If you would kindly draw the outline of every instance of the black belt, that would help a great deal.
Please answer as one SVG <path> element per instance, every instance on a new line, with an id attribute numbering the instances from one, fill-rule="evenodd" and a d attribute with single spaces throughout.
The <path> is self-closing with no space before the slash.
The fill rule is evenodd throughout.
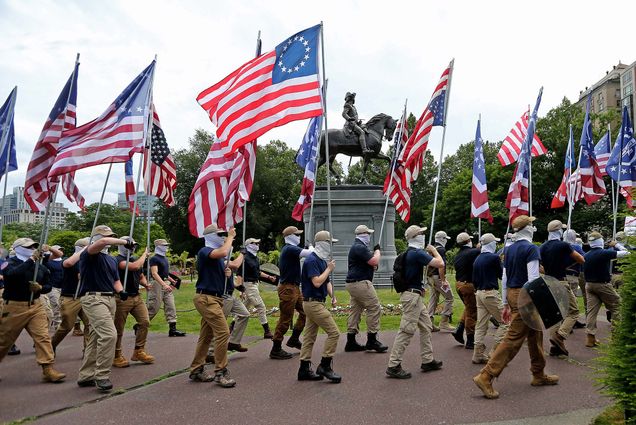
<path id="1" fill-rule="evenodd" d="M 139 292 L 134 293 L 130 292 L 128 292 L 128 298 L 130 298 L 134 297 L 139 296 Z M 119 298 L 119 294 L 117 294 L 118 299 Z"/>
<path id="2" fill-rule="evenodd" d="M 114 293 L 112 292 L 100 292 L 90 291 L 92 292 L 87 292 L 83 295 L 93 295 L 110 297 L 114 296 Z"/>
<path id="3" fill-rule="evenodd" d="M 594 281 L 586 281 L 586 283 L 599 284 L 611 284 L 611 282 L 609 281 L 596 282 Z"/>
<path id="4" fill-rule="evenodd" d="M 422 296 L 423 292 L 421 289 L 411 288 L 410 288 L 406 290 L 406 292 L 410 292 L 415 293 L 421 296 Z"/>
<path id="5" fill-rule="evenodd" d="M 319 302 L 324 303 L 326 300 L 326 298 L 313 298 L 312 297 L 304 299 L 304 301 L 309 302 Z"/>
<path id="6" fill-rule="evenodd" d="M 206 295 L 218 297 L 218 298 L 222 298 L 223 296 L 224 295 L 218 292 L 210 291 L 199 289 L 197 289 L 196 292 L 197 294 L 201 294 Z"/>
<path id="7" fill-rule="evenodd" d="M 299 283 L 289 282 L 281 282 L 280 285 L 287 285 L 296 286 L 300 286 L 300 284 Z"/>
<path id="8" fill-rule="evenodd" d="M 347 283 L 363 282 L 370 281 L 367 279 L 357 280 L 353 280 L 349 279 L 344 281 Z"/>

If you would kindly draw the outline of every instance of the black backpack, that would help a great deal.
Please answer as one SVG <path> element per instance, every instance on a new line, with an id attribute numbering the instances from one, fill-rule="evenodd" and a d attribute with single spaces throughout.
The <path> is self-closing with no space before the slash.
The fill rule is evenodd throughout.
<path id="1" fill-rule="evenodd" d="M 405 273 L 407 252 L 409 252 L 410 248 L 405 251 L 396 257 L 394 262 L 393 269 L 392 281 L 396 292 L 401 293 L 408 289 Z"/>

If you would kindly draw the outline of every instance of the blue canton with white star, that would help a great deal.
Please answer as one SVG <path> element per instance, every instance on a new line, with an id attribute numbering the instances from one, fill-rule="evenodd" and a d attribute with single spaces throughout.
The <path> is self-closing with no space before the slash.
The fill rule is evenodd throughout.
<path id="1" fill-rule="evenodd" d="M 135 78 L 117 98 L 114 103 L 117 109 L 118 121 L 120 121 L 126 117 L 131 116 L 145 116 L 149 109 L 150 102 L 149 95 L 151 87 L 154 68 L 156 62 L 154 60 L 150 65 Z"/>
<path id="2" fill-rule="evenodd" d="M 480 121 L 478 121 L 475 140 L 474 161 L 473 169 L 473 173 L 476 179 L 482 184 L 486 184 L 485 166 L 485 162 L 483 152 L 482 140 L 480 126 Z"/>
<path id="3" fill-rule="evenodd" d="M 272 81 L 274 85 L 288 79 L 313 75 L 318 73 L 318 51 L 321 26 L 317 25 L 293 35 L 276 47 L 276 62 L 273 69 L 272 76 Z"/>
<path id="4" fill-rule="evenodd" d="M 624 107 L 622 119 L 621 128 L 610 157 L 608 161 L 606 171 L 611 178 L 616 181 L 636 181 L 636 141 L 633 136 L 633 130 L 631 124 L 627 107 Z M 621 162 L 619 167 L 619 156 Z M 619 169 L 620 167 L 620 178 L 619 175 Z"/>

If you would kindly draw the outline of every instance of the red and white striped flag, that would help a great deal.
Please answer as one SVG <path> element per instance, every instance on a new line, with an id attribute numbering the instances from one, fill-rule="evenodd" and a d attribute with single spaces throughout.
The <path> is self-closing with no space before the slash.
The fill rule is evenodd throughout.
<path id="1" fill-rule="evenodd" d="M 410 185 L 406 186 L 402 184 L 406 168 L 398 162 L 395 162 L 395 166 L 390 169 L 385 179 L 383 190 L 384 196 L 389 196 L 402 220 L 406 222 L 410 217 L 410 200 L 411 192 Z M 408 141 L 408 130 L 406 127 L 406 115 L 404 112 L 396 127 L 394 135 L 396 142 L 394 156 L 398 157 Z"/>
<path id="2" fill-rule="evenodd" d="M 58 146 L 62 131 L 75 128 L 76 122 L 77 82 L 79 63 L 78 63 L 59 96 L 45 123 L 35 147 L 27 169 L 24 194 L 25 199 L 33 212 L 41 212 L 45 210 L 57 188 L 57 182 L 50 181 L 48 174 L 57 154 Z M 69 201 L 75 203 L 83 210 L 85 206 L 85 201 L 74 181 L 74 173 L 63 174 L 61 179 L 62 189 Z"/>
<path id="3" fill-rule="evenodd" d="M 144 158 L 144 176 L 145 180 L 149 176 L 149 182 L 145 181 L 145 189 L 147 194 L 155 196 L 160 199 L 168 206 L 175 206 L 174 191 L 177 185 L 176 174 L 176 167 L 161 126 L 159 118 L 154 105 L 152 105 L 153 117 L 151 150 L 150 155 L 150 170 L 147 169 L 147 154 Z"/>
<path id="4" fill-rule="evenodd" d="M 316 117 L 311 119 L 296 158 L 296 163 L 302 168 L 304 168 L 304 174 L 299 198 L 292 212 L 292 218 L 298 221 L 302 221 L 304 211 L 311 206 L 311 202 L 314 195 L 317 168 L 322 122 L 322 117 Z"/>
<path id="5" fill-rule="evenodd" d="M 132 212 L 136 209 L 136 215 L 140 215 L 140 211 L 139 206 L 135 207 L 136 190 L 135 185 L 133 171 L 133 162 L 132 158 L 125 162 L 125 194 L 126 200 L 129 205 L 129 211 Z"/>
<path id="6" fill-rule="evenodd" d="M 223 229 L 228 229 L 243 219 L 243 207 L 248 200 L 252 189 L 256 158 L 256 139 L 238 149 L 238 152 L 230 153 L 228 148 L 223 148 L 219 142 L 214 142 L 202 167 L 190 197 L 188 208 L 189 229 L 192 235 L 202 237 L 204 228 L 213 223 Z"/>
<path id="7" fill-rule="evenodd" d="M 60 140 L 57 155 L 48 175 L 51 180 L 57 181 L 61 175 L 96 165 L 117 162 L 126 162 L 135 153 L 141 152 L 143 148 L 147 131 L 155 61 L 151 64 L 135 78 L 107 109 L 104 113 L 94 120 L 77 128 L 64 131 Z"/>
<path id="8" fill-rule="evenodd" d="M 508 136 L 505 138 L 499 151 L 497 157 L 502 166 L 506 166 L 517 161 L 520 153 L 522 144 L 526 136 L 528 127 L 528 113 L 526 110 L 519 121 L 515 123 Z M 536 133 L 534 135 L 531 152 L 533 157 L 535 157 L 546 154 L 547 150 Z"/>
<path id="9" fill-rule="evenodd" d="M 322 114 L 321 96 L 318 69 L 318 53 L 321 25 L 317 25 L 293 35 L 271 51 L 247 62 L 222 80 L 199 94 L 196 100 L 208 114 L 211 120 L 217 127 L 216 135 L 219 143 L 230 155 L 241 146 L 251 142 L 271 129 L 296 120 L 311 118 Z"/>

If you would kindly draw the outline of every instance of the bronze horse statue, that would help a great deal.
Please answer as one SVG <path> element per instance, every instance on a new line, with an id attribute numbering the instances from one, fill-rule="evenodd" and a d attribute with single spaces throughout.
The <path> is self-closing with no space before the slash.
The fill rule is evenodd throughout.
<path id="1" fill-rule="evenodd" d="M 331 172 L 339 181 L 340 177 L 333 167 L 333 162 L 338 154 L 342 154 L 353 157 L 363 157 L 363 168 L 362 172 L 365 183 L 367 183 L 366 177 L 366 173 L 368 166 L 372 159 L 382 159 L 390 162 L 391 158 L 381 152 L 382 144 L 382 139 L 392 140 L 398 122 L 388 115 L 381 113 L 372 117 L 364 126 L 367 148 L 373 152 L 366 154 L 362 154 L 362 149 L 355 134 L 345 134 L 344 129 L 328 129 L 329 155 L 329 168 Z M 318 168 L 327 162 L 324 141 L 325 135 L 323 130 L 320 141 L 320 152 Z"/>

